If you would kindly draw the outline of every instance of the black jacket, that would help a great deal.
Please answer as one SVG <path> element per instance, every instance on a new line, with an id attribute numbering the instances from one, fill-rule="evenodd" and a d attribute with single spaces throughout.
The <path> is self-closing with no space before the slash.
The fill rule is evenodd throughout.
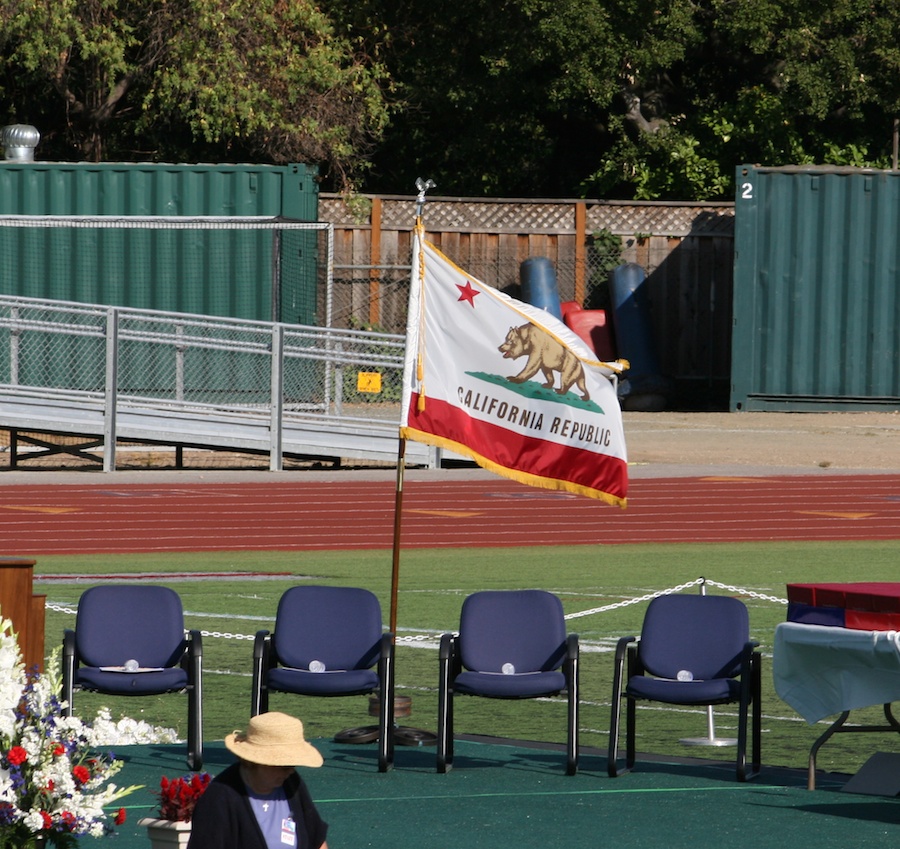
<path id="1" fill-rule="evenodd" d="M 239 771 L 239 764 L 234 764 L 226 769 L 211 782 L 197 804 L 192 817 L 192 829 L 188 849 L 267 849 L 262 832 L 251 807 L 246 788 Z M 305 783 L 296 772 L 285 782 L 284 787 L 297 827 L 297 849 L 318 849 L 326 841 L 327 825 L 318 814 Z"/>

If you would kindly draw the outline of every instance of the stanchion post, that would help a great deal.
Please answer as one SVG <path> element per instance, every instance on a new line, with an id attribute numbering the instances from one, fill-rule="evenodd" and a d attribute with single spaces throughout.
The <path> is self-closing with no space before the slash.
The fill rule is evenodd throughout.
<path id="1" fill-rule="evenodd" d="M 716 735 L 714 718 L 712 705 L 707 705 L 707 737 L 689 738 L 684 738 L 679 741 L 684 745 L 697 746 L 717 747 L 736 746 L 738 742 L 736 738 L 718 738 Z M 699 590 L 701 595 L 706 595 L 706 579 L 701 577 L 700 581 Z"/>

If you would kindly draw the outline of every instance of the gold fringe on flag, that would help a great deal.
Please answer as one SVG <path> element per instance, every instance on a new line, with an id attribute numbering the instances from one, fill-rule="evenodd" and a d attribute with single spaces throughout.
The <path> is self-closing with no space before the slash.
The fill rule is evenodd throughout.
<path id="1" fill-rule="evenodd" d="M 528 485 L 549 490 L 569 492 L 602 501 L 610 505 L 627 509 L 627 499 L 598 489 L 562 479 L 545 477 L 499 464 L 483 456 L 468 446 L 451 439 L 410 427 L 401 427 L 400 432 L 401 438 L 417 441 L 457 453 L 472 460 L 481 467 L 497 475 Z"/>

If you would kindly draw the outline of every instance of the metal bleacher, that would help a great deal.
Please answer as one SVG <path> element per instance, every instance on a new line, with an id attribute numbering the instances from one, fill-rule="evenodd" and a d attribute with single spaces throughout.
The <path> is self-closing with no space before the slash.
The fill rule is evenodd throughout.
<path id="1" fill-rule="evenodd" d="M 268 454 L 271 471 L 281 471 L 285 457 L 324 458 L 337 462 L 396 461 L 405 338 L 392 334 L 272 323 L 7 296 L 0 296 L 0 430 L 10 431 L 10 465 L 18 464 L 20 441 L 33 450 L 60 451 L 91 456 L 102 447 L 103 470 L 115 471 L 117 446 L 124 442 Z M 439 451 L 412 442 L 406 446 L 405 463 L 433 467 L 440 464 Z M 81 438 L 78 444 L 63 448 L 40 435 L 67 435 Z"/>

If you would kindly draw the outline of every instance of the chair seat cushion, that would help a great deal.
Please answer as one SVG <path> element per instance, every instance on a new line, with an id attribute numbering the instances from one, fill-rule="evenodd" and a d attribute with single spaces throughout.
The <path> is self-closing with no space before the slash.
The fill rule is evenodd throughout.
<path id="1" fill-rule="evenodd" d="M 734 679 L 720 679 L 685 681 L 655 678 L 647 676 L 635 676 L 628 680 L 626 695 L 633 698 L 657 701 L 671 704 L 704 705 L 738 701 L 740 697 L 740 682 Z"/>
<path id="2" fill-rule="evenodd" d="M 466 694 L 498 698 L 530 698 L 555 694 L 565 689 L 566 683 L 564 674 L 560 671 L 552 671 L 517 674 L 489 673 L 470 671 L 462 671 L 455 679 L 453 686 L 456 692 Z"/>
<path id="3" fill-rule="evenodd" d="M 107 694 L 130 695 L 153 695 L 180 691 L 188 685 L 188 675 L 186 671 L 178 667 L 159 670 L 131 673 L 127 672 L 107 671 L 93 667 L 82 667 L 75 672 L 75 684 L 87 690 L 94 690 Z"/>
<path id="4" fill-rule="evenodd" d="M 268 672 L 267 685 L 271 690 L 308 695 L 349 695 L 370 693 L 378 688 L 379 680 L 376 672 L 368 669 L 356 670 L 342 670 L 315 672 L 291 668 L 279 667 Z"/>

